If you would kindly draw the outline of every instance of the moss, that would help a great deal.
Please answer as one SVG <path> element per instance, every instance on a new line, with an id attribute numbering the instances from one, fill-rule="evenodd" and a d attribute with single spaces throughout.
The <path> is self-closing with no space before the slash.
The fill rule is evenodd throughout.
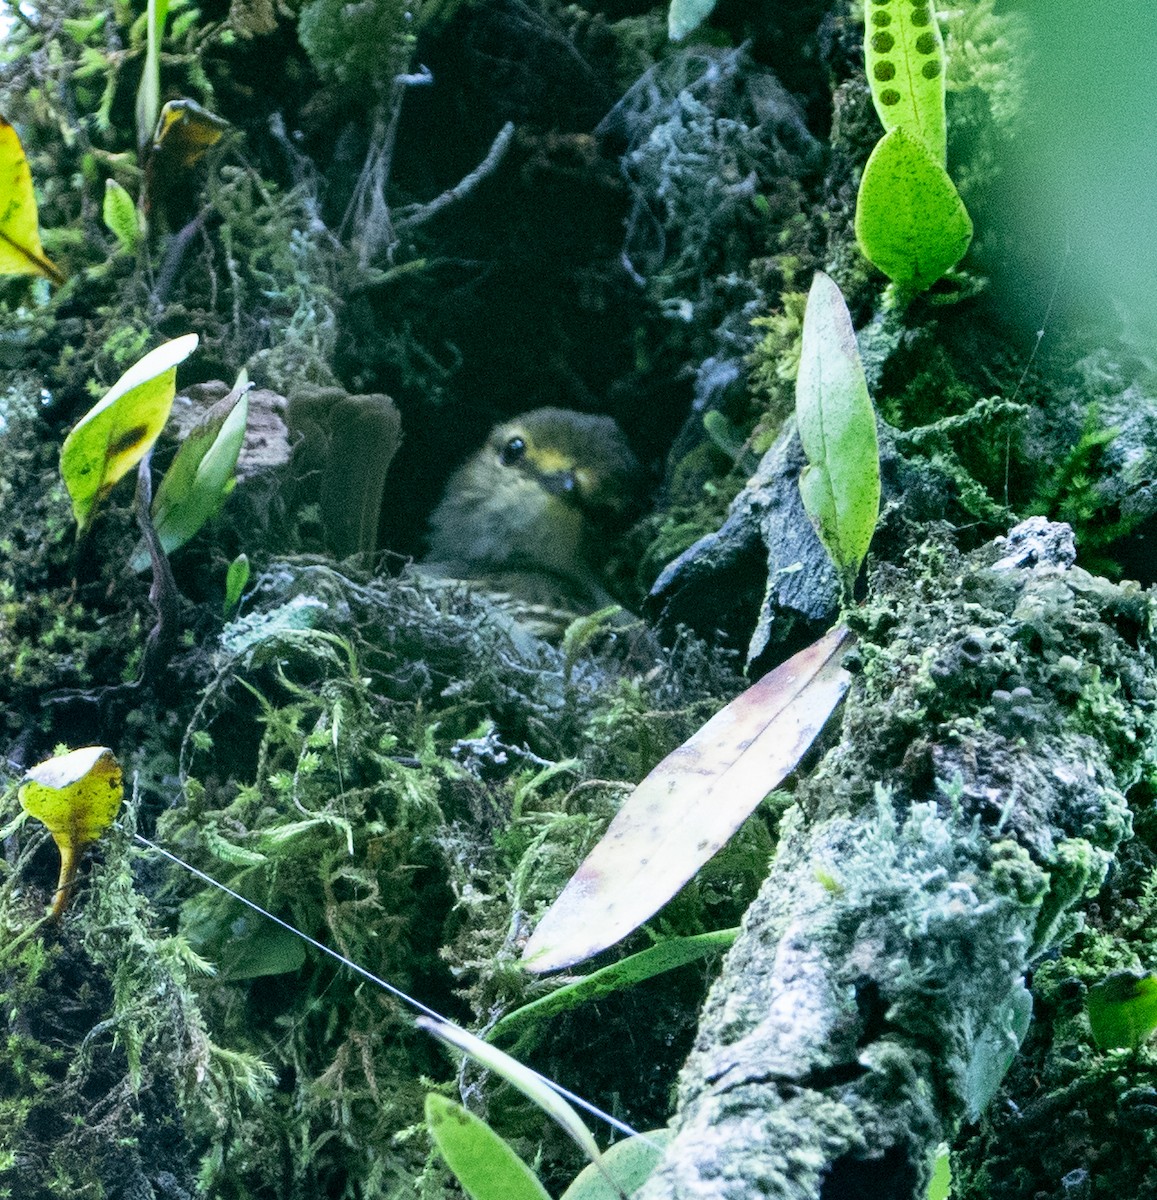
<path id="1" fill-rule="evenodd" d="M 630 635 L 611 632 L 607 648 L 567 652 L 535 642 L 460 588 L 407 576 L 394 581 L 346 575 L 321 562 L 280 562 L 261 576 L 248 614 L 227 627 L 186 737 L 180 766 L 185 803 L 160 819 L 158 838 L 196 865 L 440 1011 L 480 1025 L 527 999 L 532 983 L 516 965 L 518 930 L 550 902 L 612 815 L 624 791 L 699 725 L 738 684 L 729 669 L 688 638 L 642 672 L 633 665 Z M 218 976 L 197 982 L 196 991 L 215 1040 L 269 1063 L 282 1087 L 246 1101 L 224 1127 L 197 1126 L 203 1178 L 216 1195 L 406 1194 L 416 1177 L 429 1197 L 444 1195 L 441 1174 L 424 1170 L 425 1144 L 401 1133 L 421 1120 L 422 1077 L 445 1077 L 447 1067 L 433 1044 L 413 1031 L 406 1011 L 332 962 L 262 924 L 221 894 L 176 875 L 162 901 L 195 951 L 217 962 Z M 581 1047 L 629 1028 L 650 1043 L 656 1070 L 621 1101 L 634 1120 L 659 1121 L 703 981 L 685 971 L 639 997 L 623 996 L 600 1011 L 569 1017 L 562 1039 L 539 1044 L 538 1060 L 576 1088 L 598 1087 Z M 771 848 L 766 819 L 759 819 L 661 920 L 672 933 L 734 924 L 756 887 Z M 531 1156 L 542 1139 L 556 1180 L 572 1176 L 579 1164 L 523 1103 L 488 1090 L 485 1095 L 504 1131 Z M 654 1005 L 665 1015 L 644 1034 L 637 1027 L 641 1005 Z"/>
<path id="2" fill-rule="evenodd" d="M 895 736 L 889 736 L 879 707 L 873 706 L 871 737 L 883 770 L 890 763 L 916 788 L 931 769 L 942 779 L 960 766 L 963 781 L 979 762 L 1002 779 L 1015 778 L 1027 762 L 1017 743 L 1055 768 L 1050 783 L 1066 839 L 1039 843 L 1034 863 L 1010 859 L 1003 870 L 1009 894 L 1039 904 L 1034 937 L 1037 952 L 1052 953 L 1033 973 L 1034 1021 L 1020 1058 L 978 1125 L 968 1129 L 953 1158 L 954 1193 L 966 1197 L 1065 1197 L 1085 1176 L 1090 1197 L 1145 1191 L 1153 1150 L 1143 1097 L 1155 1082 L 1148 1050 L 1128 1062 L 1093 1046 L 1082 1006 L 1085 990 L 1114 969 L 1152 964 L 1153 852 L 1133 841 L 1117 852 L 1115 870 L 1103 886 L 1109 851 L 1128 837 L 1130 820 L 1123 792 L 1143 816 L 1148 807 L 1146 775 L 1154 738 L 1154 684 L 1147 667 L 1152 600 L 1135 586 L 1115 587 L 1075 569 L 1019 596 L 1005 595 L 999 576 L 979 577 L 954 594 L 942 584 L 958 570 L 940 547 L 927 545 L 920 556 L 937 578 L 935 612 L 918 613 L 917 624 L 959 623 L 960 633 L 934 659 L 865 655 L 863 672 L 868 692 L 893 713 Z M 1102 746 L 1112 773 L 1097 773 L 1093 788 L 1110 801 L 1103 819 L 1094 822 L 1076 772 L 1058 764 L 1083 761 L 1081 746 Z M 1043 776 L 1038 784 L 1022 778 L 1020 803 L 1029 815 L 1043 794 Z M 1008 805 L 991 818 L 1024 838 L 1025 821 Z M 966 752 L 923 742 L 935 722 Z M 994 735 L 1008 739 L 1008 762 L 987 743 Z M 881 611 L 867 618 L 892 630 L 893 614 Z M 893 633 L 893 646 L 922 645 L 923 634 L 908 640 Z M 1040 864 L 1047 872 L 1048 890 L 1040 896 Z M 978 705 L 978 720 L 968 719 L 965 709 Z"/>
<path id="3" fill-rule="evenodd" d="M 401 0 L 366 0 L 353 7 L 338 0 L 308 0 L 302 5 L 298 19 L 298 36 L 312 63 L 321 74 L 352 86 L 378 88 L 390 81 L 393 71 L 401 67 L 400 61 L 382 70 L 382 55 L 397 54 L 406 35 L 409 7 Z"/>
<path id="4" fill-rule="evenodd" d="M 180 942 L 157 929 L 135 885 L 128 835 L 118 830 L 106 835 L 84 872 L 83 883 L 59 927 L 37 921 L 54 888 L 55 854 L 37 822 L 28 822 L 13 841 L 13 854 L 0 873 L 0 920 L 5 948 L 0 964 L 2 1032 L 7 1048 L 0 1076 L 0 1109 L 3 1113 L 0 1154 L 0 1188 L 28 1200 L 80 1195 L 94 1197 L 151 1194 L 153 1183 L 167 1177 L 175 1187 L 192 1191 L 194 1166 L 188 1127 L 213 1121 L 213 1099 L 223 1075 L 188 985 L 192 960 Z"/>

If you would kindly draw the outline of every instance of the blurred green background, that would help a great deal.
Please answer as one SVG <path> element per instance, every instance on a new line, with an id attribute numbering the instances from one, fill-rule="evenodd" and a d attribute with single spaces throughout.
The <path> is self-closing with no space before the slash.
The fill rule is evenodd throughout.
<path id="1" fill-rule="evenodd" d="M 1022 12 L 1030 22 L 1032 55 L 1026 89 L 1027 109 L 1022 133 L 1003 185 L 1008 188 L 1006 257 L 990 266 L 1001 303 L 1031 330 L 1039 327 L 1059 276 L 1061 281 L 1056 316 L 1072 318 L 1090 330 L 1124 324 L 1124 332 L 1142 348 L 1157 336 L 1157 4 L 1119 0 L 1024 0 L 1011 7 Z"/>

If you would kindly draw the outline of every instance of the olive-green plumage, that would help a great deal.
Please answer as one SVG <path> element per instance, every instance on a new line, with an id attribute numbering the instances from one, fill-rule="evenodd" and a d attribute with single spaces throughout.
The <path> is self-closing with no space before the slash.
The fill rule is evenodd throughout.
<path id="1" fill-rule="evenodd" d="M 422 568 L 431 575 L 478 582 L 486 591 L 510 597 L 518 605 L 576 615 L 613 603 L 594 567 L 598 542 L 607 522 L 628 512 L 638 495 L 641 471 L 620 428 L 611 418 L 549 407 L 526 412 L 493 428 L 484 446 L 450 478 L 444 498 L 431 516 L 428 554 Z"/>

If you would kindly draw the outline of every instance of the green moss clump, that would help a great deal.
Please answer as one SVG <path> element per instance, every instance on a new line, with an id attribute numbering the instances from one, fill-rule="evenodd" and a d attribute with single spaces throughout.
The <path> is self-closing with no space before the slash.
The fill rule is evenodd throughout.
<path id="1" fill-rule="evenodd" d="M 235 1097 L 226 1105 L 223 1097 L 240 1084 L 254 1094 L 270 1082 L 261 1064 L 218 1048 L 209 1041 L 190 987 L 190 975 L 202 968 L 183 941 L 158 929 L 136 885 L 129 835 L 116 829 L 104 837 L 83 872 L 81 885 L 59 926 L 39 921 L 55 885 L 56 855 L 39 824 L 29 820 L 11 842 L 12 853 L 0 869 L 0 1035 L 6 1047 L 0 1074 L 0 1193 L 29 1200 L 85 1196 L 94 1198 L 153 1194 L 153 1183 L 164 1178 L 189 1195 L 195 1188 L 194 1130 L 222 1126 L 248 1102 Z M 15 788 L 8 790 L 2 818 L 11 817 Z"/>
<path id="2" fill-rule="evenodd" d="M 414 6 L 404 0 L 363 0 L 353 5 L 341 0 L 310 0 L 302 6 L 298 20 L 298 37 L 315 68 L 323 75 L 344 84 L 370 88 L 382 94 L 392 85 L 392 74 L 401 65 L 394 58 L 401 42 L 408 34 L 407 20 Z"/>
<path id="3" fill-rule="evenodd" d="M 535 985 L 517 965 L 520 931 L 552 901 L 633 783 L 704 721 L 739 685 L 729 668 L 688 638 L 666 654 L 611 628 L 602 649 L 555 649 L 536 640 L 463 588 L 408 575 L 395 580 L 352 576 L 320 562 L 272 563 L 259 580 L 249 613 L 226 627 L 181 754 L 184 804 L 161 817 L 157 838 L 198 867 L 450 1017 L 478 1027 L 529 998 Z M 424 1077 L 446 1077 L 447 1063 L 434 1044 L 413 1029 L 407 1008 L 216 892 L 176 874 L 161 902 L 194 950 L 218 968 L 195 988 L 215 1040 L 266 1062 L 282 1083 L 231 1117 L 227 1133 L 198 1125 L 203 1182 L 219 1197 L 407 1194 L 419 1177 L 423 1196 L 446 1196 L 441 1170 L 426 1169 L 426 1142 L 404 1132 L 420 1122 Z M 569 1085 L 592 1091 L 618 1067 L 614 1053 L 595 1069 L 588 1056 L 592 1023 L 608 1038 L 639 1021 L 639 1003 L 658 1004 L 666 1023 L 646 1022 L 657 1070 L 622 1100 L 635 1119 L 655 1124 L 667 1113 L 667 1089 L 688 1039 L 702 976 L 684 972 L 636 996 L 567 1019 L 569 1034 L 538 1051 Z M 772 844 L 766 817 L 756 819 L 721 860 L 663 915 L 659 926 L 679 934 L 735 924 L 763 874 Z M 541 1144 L 557 1183 L 580 1165 L 531 1109 L 487 1089 L 493 1117 L 531 1158 Z"/>

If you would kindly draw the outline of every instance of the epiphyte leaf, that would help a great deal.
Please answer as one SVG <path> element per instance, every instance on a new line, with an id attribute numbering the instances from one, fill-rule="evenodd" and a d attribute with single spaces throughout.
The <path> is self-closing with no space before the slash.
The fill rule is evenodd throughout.
<path id="1" fill-rule="evenodd" d="M 656 912 L 725 844 L 766 795 L 794 769 L 847 690 L 850 677 L 840 664 L 853 639 L 846 627 L 839 626 L 774 669 L 721 710 L 683 744 L 659 763 L 631 794 L 607 830 L 537 926 L 524 951 L 522 964 L 536 973 L 556 969 L 584 960 L 614 944 Z"/>
<path id="2" fill-rule="evenodd" d="M 170 554 L 191 539 L 209 519 L 217 513 L 235 483 L 234 474 L 246 430 L 250 384 L 246 382 L 233 390 L 206 412 L 181 443 L 157 490 L 152 506 L 154 526 L 165 554 Z M 147 548 L 142 545 L 135 552 L 130 564 L 135 571 L 146 570 L 150 561 Z"/>
<path id="3" fill-rule="evenodd" d="M 937 1148 L 933 1163 L 933 1168 L 926 1195 L 928 1200 L 950 1200 L 951 1190 L 951 1173 L 950 1150 L 947 1144 L 941 1143 Z"/>
<path id="4" fill-rule="evenodd" d="M 297 972 L 306 960 L 306 945 L 299 936 L 271 923 L 218 892 L 207 898 L 203 893 L 183 906 L 182 923 L 191 946 L 197 954 L 215 965 L 217 978 L 228 981 L 241 980 Z"/>
<path id="5" fill-rule="evenodd" d="M 136 99 L 136 117 L 138 148 L 143 151 L 147 145 L 157 119 L 160 106 L 160 52 L 164 29 L 167 17 L 169 0 L 147 0 L 146 15 L 146 57 Z"/>
<path id="6" fill-rule="evenodd" d="M 962 259 L 972 239 L 972 222 L 960 196 L 944 168 L 920 138 L 899 127 L 888 132 L 875 146 L 865 167 L 858 194 L 855 221 L 856 237 L 864 256 L 905 291 L 914 293 L 927 289 Z"/>
<path id="7" fill-rule="evenodd" d="M 87 529 L 101 500 L 128 471 L 135 467 L 152 446 L 168 418 L 175 393 L 176 366 L 194 350 L 198 342 L 197 334 L 188 334 L 165 343 L 145 355 L 119 378 L 103 399 L 82 418 L 65 439 L 61 453 L 61 473 L 72 502 L 73 511 L 81 534 Z"/>
<path id="8" fill-rule="evenodd" d="M 604 1153 L 603 1158 L 607 1171 L 613 1178 L 615 1187 L 592 1165 L 588 1165 L 572 1182 L 563 1194 L 560 1200 L 619 1200 L 623 1196 L 631 1196 L 645 1183 L 661 1159 L 663 1150 L 671 1139 L 671 1131 L 666 1128 L 646 1132 L 641 1136 L 628 1138 L 612 1146 Z"/>
<path id="9" fill-rule="evenodd" d="M 668 11 L 668 36 L 671 41 L 679 41 L 695 30 L 710 16 L 716 5 L 716 0 L 670 0 Z"/>
<path id="10" fill-rule="evenodd" d="M 487 1123 L 460 1105 L 436 1093 L 428 1093 L 425 1102 L 425 1119 L 432 1138 L 464 1190 L 474 1200 L 550 1200 L 549 1194 L 531 1169 Z"/>
<path id="11" fill-rule="evenodd" d="M 932 0 L 865 0 L 865 52 L 867 76 L 876 111 L 886 131 L 899 128 L 922 140 L 941 166 L 946 162 L 945 61 L 943 40 Z"/>
<path id="12" fill-rule="evenodd" d="M 122 772 L 113 752 L 105 747 L 95 746 L 78 749 L 47 760 L 29 769 L 19 790 L 19 801 L 25 811 L 45 824 L 57 845 L 61 856 L 60 874 L 52 908 L 52 917 L 59 918 L 67 904 L 80 855 L 87 846 L 99 838 L 114 820 L 123 797 Z"/>
<path id="13" fill-rule="evenodd" d="M 153 153 L 162 153 L 175 165 L 187 169 L 195 165 L 211 147 L 217 144 L 230 126 L 228 122 L 192 100 L 183 99 L 167 101 L 159 112 L 153 137 Z"/>
<path id="14" fill-rule="evenodd" d="M 105 180 L 105 195 L 102 208 L 102 219 L 124 249 L 132 253 L 136 251 L 141 239 L 141 228 L 135 203 L 127 190 L 118 182 L 110 177 Z"/>
<path id="15" fill-rule="evenodd" d="M 224 606 L 223 606 L 226 617 L 230 616 L 238 606 L 250 576 L 250 562 L 246 554 L 242 553 L 230 562 L 226 575 Z"/>
<path id="16" fill-rule="evenodd" d="M 507 1035 L 528 1023 L 556 1015 L 577 1005 L 607 995 L 726 949 L 734 942 L 739 929 L 733 928 L 703 934 L 668 938 L 649 948 L 565 985 L 508 1013 L 495 1024 L 488 1034 L 490 1041 Z"/>
<path id="17" fill-rule="evenodd" d="M 808 463 L 800 475 L 799 485 L 804 507 L 841 578 L 845 600 L 850 600 L 854 583 L 878 521 L 880 491 L 879 454 L 875 418 L 850 316 L 838 286 L 824 272 L 817 272 L 810 291 L 803 325 L 801 354 L 796 387 L 796 422 Z"/>
<path id="18" fill-rule="evenodd" d="M 59 286 L 64 282 L 64 275 L 45 255 L 40 238 L 37 208 L 30 169 L 15 128 L 0 116 L 0 275 L 41 275 Z"/>
<path id="19" fill-rule="evenodd" d="M 500 1076 L 535 1104 L 558 1124 L 601 1170 L 602 1156 L 592 1135 L 575 1110 L 551 1085 L 549 1081 L 510 1055 L 450 1022 L 418 1016 L 416 1024 L 439 1040 L 467 1054 L 482 1066 Z"/>
<path id="20" fill-rule="evenodd" d="M 994 1097 L 1027 1033 L 1032 1018 L 1032 995 L 1022 983 L 1011 991 L 1006 1000 L 995 1006 L 988 1021 L 974 1032 L 965 1059 L 961 1079 L 968 1121 L 977 1121 Z"/>
<path id="21" fill-rule="evenodd" d="M 1089 989 L 1086 999 L 1086 1009 L 1093 1037 L 1101 1049 L 1120 1048 L 1135 1049 L 1150 1037 L 1157 1027 L 1157 974 L 1150 972 L 1121 971 L 1113 973 Z"/>

